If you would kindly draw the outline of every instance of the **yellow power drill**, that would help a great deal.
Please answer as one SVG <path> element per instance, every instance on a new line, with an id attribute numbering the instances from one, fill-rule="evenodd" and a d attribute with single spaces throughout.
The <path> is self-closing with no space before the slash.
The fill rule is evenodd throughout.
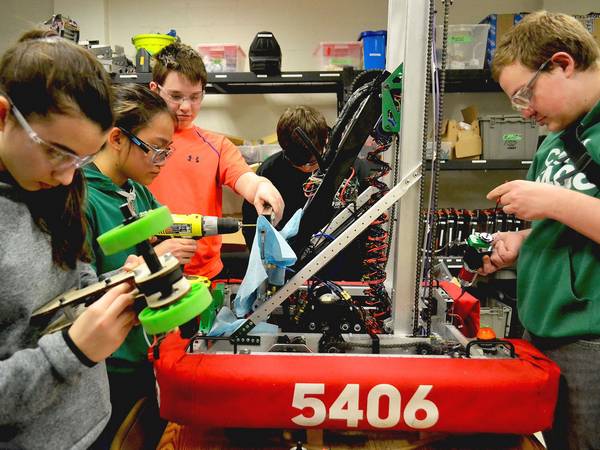
<path id="1" fill-rule="evenodd" d="M 182 238 L 199 239 L 206 236 L 211 236 L 234 233 L 247 226 L 256 226 L 253 224 L 244 224 L 239 220 L 235 218 L 210 216 L 204 216 L 197 214 L 172 214 L 173 224 L 168 228 L 158 234 L 159 237 L 168 238 Z"/>

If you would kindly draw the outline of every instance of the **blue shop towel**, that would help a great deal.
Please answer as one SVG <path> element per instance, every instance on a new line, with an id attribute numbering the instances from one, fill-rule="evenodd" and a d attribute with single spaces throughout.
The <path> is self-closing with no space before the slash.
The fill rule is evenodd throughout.
<path id="1" fill-rule="evenodd" d="M 246 319 L 237 319 L 233 313 L 229 308 L 224 306 L 220 310 L 216 317 L 208 336 L 230 336 Z M 264 322 L 259 323 L 252 329 L 251 334 L 275 334 L 278 330 L 278 326 Z"/>
<path id="2" fill-rule="evenodd" d="M 285 268 L 295 264 L 297 258 L 294 252 L 285 240 L 296 236 L 303 210 L 299 209 L 292 217 L 281 232 L 277 231 L 263 216 L 259 216 L 257 223 L 257 228 L 250 255 L 247 271 L 234 301 L 234 312 L 237 317 L 244 317 L 256 307 L 257 292 L 259 288 L 267 278 L 272 285 L 279 286 L 283 285 L 285 280 Z M 267 271 L 263 265 L 263 261 L 270 266 Z M 264 244 L 261 242 L 264 235 Z"/>

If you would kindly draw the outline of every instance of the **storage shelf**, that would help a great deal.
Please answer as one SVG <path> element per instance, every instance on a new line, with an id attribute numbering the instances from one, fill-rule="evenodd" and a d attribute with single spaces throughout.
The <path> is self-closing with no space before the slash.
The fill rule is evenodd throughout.
<path id="1" fill-rule="evenodd" d="M 336 93 L 339 111 L 343 105 L 344 95 L 344 77 L 342 71 L 297 71 L 295 72 L 283 72 L 277 75 L 269 75 L 255 74 L 251 72 L 231 72 L 209 73 L 206 88 L 206 92 L 210 94 L 255 94 L 278 93 Z M 148 84 L 152 78 L 151 73 L 140 73 L 138 74 L 116 74 L 113 78 L 114 83 L 124 83 L 131 82 Z"/>
<path id="2" fill-rule="evenodd" d="M 528 170 L 531 164 L 532 160 L 483 160 L 440 160 L 440 169 L 443 170 L 513 170 L 517 169 Z M 427 169 L 431 170 L 431 161 L 427 160 Z"/>
<path id="3" fill-rule="evenodd" d="M 339 111 L 343 106 L 344 98 L 349 95 L 349 87 L 353 79 L 361 72 L 347 68 L 343 71 L 307 71 L 283 72 L 278 75 L 258 75 L 251 72 L 234 72 L 208 73 L 208 79 L 206 89 L 207 93 L 228 94 L 300 93 L 336 93 Z M 498 84 L 492 80 L 489 70 L 447 70 L 446 75 L 446 93 L 469 92 L 500 92 L 501 90 Z M 132 74 L 113 74 L 114 83 L 125 83 L 129 82 L 147 84 L 153 79 L 151 73 L 136 73 Z"/>
<path id="4" fill-rule="evenodd" d="M 498 83 L 492 79 L 490 70 L 486 69 L 482 70 L 446 70 L 446 78 L 445 91 L 448 93 L 458 93 L 462 92 L 466 93 L 479 92 L 500 92 L 502 91 Z"/>

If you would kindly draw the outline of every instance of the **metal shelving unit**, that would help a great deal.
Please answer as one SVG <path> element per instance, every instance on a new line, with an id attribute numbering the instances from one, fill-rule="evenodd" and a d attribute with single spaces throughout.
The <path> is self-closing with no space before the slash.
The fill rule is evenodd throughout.
<path id="1" fill-rule="evenodd" d="M 206 88 L 206 92 L 210 94 L 255 94 L 278 93 L 336 93 L 338 112 L 342 108 L 344 101 L 344 71 L 298 71 L 296 72 L 286 72 L 276 75 L 269 75 L 255 74 L 251 72 L 233 72 L 209 73 Z M 133 82 L 138 83 L 149 83 L 151 79 L 151 73 L 141 73 L 137 74 L 116 74 L 112 80 L 117 83 Z"/>
<path id="2" fill-rule="evenodd" d="M 488 160 L 482 159 L 480 160 L 440 160 L 440 166 L 441 170 L 520 170 L 528 170 L 531 164 L 532 160 Z M 427 169 L 431 169 L 431 163 L 429 160 L 427 164 Z"/>
<path id="3" fill-rule="evenodd" d="M 446 70 L 446 82 L 445 89 L 446 93 L 451 93 L 494 92 L 502 92 L 499 84 L 492 79 L 490 70 L 486 69 L 482 70 Z"/>
<path id="4" fill-rule="evenodd" d="M 349 93 L 349 89 L 353 79 L 361 72 L 348 67 L 341 71 L 306 71 L 286 72 L 276 75 L 269 75 L 255 74 L 251 72 L 234 72 L 208 73 L 208 80 L 206 88 L 207 93 L 214 94 L 255 94 L 278 93 L 335 93 L 337 98 L 337 107 L 339 113 Z M 447 70 L 446 92 L 497 92 L 501 90 L 498 84 L 492 80 L 489 70 Z M 151 73 L 135 73 L 131 74 L 115 74 L 112 80 L 116 83 L 134 82 L 148 84 L 151 80 Z"/>

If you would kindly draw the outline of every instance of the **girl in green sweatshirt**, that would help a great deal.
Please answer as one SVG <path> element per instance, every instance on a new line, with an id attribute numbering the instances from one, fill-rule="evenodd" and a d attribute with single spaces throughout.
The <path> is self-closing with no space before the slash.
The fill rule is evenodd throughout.
<path id="1" fill-rule="evenodd" d="M 89 230 L 89 242 L 92 249 L 92 264 L 99 275 L 120 268 L 124 263 L 128 255 L 137 253 L 134 247 L 110 256 L 104 255 L 96 240 L 98 236 L 120 225 L 124 218 L 120 210 L 122 204 L 129 203 L 138 214 L 161 206 L 146 187 L 158 174 L 174 150 L 171 143 L 175 125 L 173 118 L 164 100 L 144 86 L 135 84 L 125 84 L 114 87 L 114 101 L 115 125 L 109 132 L 107 142 L 94 161 L 84 170 L 88 191 L 86 214 Z M 113 411 L 110 422 L 103 435 L 108 443 L 129 411 L 139 398 L 146 397 L 154 401 L 154 378 L 151 365 L 147 359 L 148 345 L 140 325 L 131 330 L 123 344 L 107 361 Z M 189 239 L 167 239 L 154 247 L 158 256 L 170 252 L 183 264 L 187 263 L 196 250 L 196 241 Z"/>

